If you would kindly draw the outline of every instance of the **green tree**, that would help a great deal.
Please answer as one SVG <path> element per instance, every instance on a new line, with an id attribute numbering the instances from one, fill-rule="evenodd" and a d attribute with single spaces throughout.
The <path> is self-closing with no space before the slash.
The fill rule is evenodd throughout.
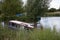
<path id="1" fill-rule="evenodd" d="M 39 17 L 43 16 L 47 11 L 49 6 L 49 3 L 52 1 L 50 0 L 27 0 L 26 9 L 27 15 L 29 19 L 29 21 L 35 22 L 34 23 L 34 27 L 37 27 L 37 23 L 36 22 L 38 21 Z M 41 19 L 41 18 L 40 17 L 40 19 Z"/>
<path id="2" fill-rule="evenodd" d="M 15 17 L 17 13 L 22 13 L 23 11 L 23 4 L 22 0 L 3 0 L 2 8 L 2 12 L 4 15 L 3 14 L 4 17 L 3 18 L 7 17 L 9 19 L 11 17 Z"/>
<path id="3" fill-rule="evenodd" d="M 1 13 L 2 5 L 2 1 L 0 1 L 0 15 Z"/>
<path id="4" fill-rule="evenodd" d="M 52 8 L 48 10 L 50 11 L 48 12 L 54 12 L 58 11 L 54 8 Z"/>
<path id="5" fill-rule="evenodd" d="M 59 9 L 56 11 L 60 11 L 60 6 Z"/>

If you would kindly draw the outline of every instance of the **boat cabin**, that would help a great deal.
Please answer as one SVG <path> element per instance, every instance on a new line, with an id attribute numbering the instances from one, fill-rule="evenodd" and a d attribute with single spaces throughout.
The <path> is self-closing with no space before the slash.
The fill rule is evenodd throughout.
<path id="1" fill-rule="evenodd" d="M 14 20 L 10 20 L 9 22 L 9 26 L 10 28 L 19 29 L 26 29 L 24 28 L 30 29 L 35 28 L 33 26 L 28 23 L 19 21 Z"/>

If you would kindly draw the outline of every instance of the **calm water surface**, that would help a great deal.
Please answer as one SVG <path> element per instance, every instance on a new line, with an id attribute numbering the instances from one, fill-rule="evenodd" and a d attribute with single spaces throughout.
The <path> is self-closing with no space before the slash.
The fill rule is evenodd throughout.
<path id="1" fill-rule="evenodd" d="M 41 17 L 41 21 L 38 21 L 46 28 L 51 28 L 52 31 L 54 26 L 58 32 L 60 29 L 60 17 Z"/>

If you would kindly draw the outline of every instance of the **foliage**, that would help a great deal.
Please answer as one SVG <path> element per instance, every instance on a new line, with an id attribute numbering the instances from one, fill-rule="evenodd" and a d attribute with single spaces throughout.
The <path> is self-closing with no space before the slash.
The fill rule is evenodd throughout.
<path id="1" fill-rule="evenodd" d="M 11 17 L 15 17 L 17 13 L 23 13 L 23 5 L 22 0 L 3 0 L 2 9 L 2 14 L 4 14 L 3 17 Z M 8 18 L 8 19 L 9 19 L 10 18 Z M 6 20 L 7 20 L 7 19 L 6 18 Z"/>
<path id="2" fill-rule="evenodd" d="M 48 12 L 54 12 L 58 11 L 54 8 L 52 8 L 48 10 L 50 11 Z"/>
<path id="3" fill-rule="evenodd" d="M 16 31 L 8 29 L 9 28 L 5 27 L 3 28 L 0 24 L 0 40 L 15 40 L 16 36 Z"/>
<path id="4" fill-rule="evenodd" d="M 56 31 L 52 31 L 49 29 L 42 30 L 38 29 L 34 29 L 33 31 L 28 30 L 30 31 L 21 31 L 20 34 L 20 38 L 21 36 L 20 40 L 60 40 L 60 37 L 59 39 L 60 35 L 58 32 L 58 35 Z"/>
<path id="5" fill-rule="evenodd" d="M 60 40 L 60 33 L 58 33 L 55 31 L 54 30 L 52 31 L 49 29 L 42 29 L 44 30 L 39 29 L 35 29 L 31 31 L 32 30 L 21 30 L 19 31 L 8 28 L 4 27 L 4 28 L 0 26 L 0 40 Z"/>
<path id="6" fill-rule="evenodd" d="M 56 11 L 60 11 L 60 7 L 59 9 Z"/>
<path id="7" fill-rule="evenodd" d="M 2 2 L 0 0 L 0 13 L 1 15 L 2 7 Z"/>
<path id="8" fill-rule="evenodd" d="M 33 20 L 33 21 L 36 27 L 36 22 L 38 21 L 37 17 L 40 17 L 43 16 L 46 12 L 48 10 L 49 4 L 50 3 L 50 0 L 28 0 L 26 6 L 27 17 L 31 18 L 29 20 Z M 32 19 L 31 19 L 32 18 Z"/>

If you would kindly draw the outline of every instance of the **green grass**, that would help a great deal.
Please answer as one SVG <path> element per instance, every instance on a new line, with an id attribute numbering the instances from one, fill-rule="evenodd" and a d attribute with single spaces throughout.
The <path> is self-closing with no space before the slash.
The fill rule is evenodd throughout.
<path id="1" fill-rule="evenodd" d="M 52 31 L 49 29 L 39 30 L 41 29 L 35 29 L 31 31 L 32 30 L 26 31 L 28 30 L 23 30 L 19 31 L 13 30 L 6 28 L 4 28 L 0 27 L 0 40 L 60 40 L 60 33 L 57 33 L 54 28 L 54 31 Z"/>

